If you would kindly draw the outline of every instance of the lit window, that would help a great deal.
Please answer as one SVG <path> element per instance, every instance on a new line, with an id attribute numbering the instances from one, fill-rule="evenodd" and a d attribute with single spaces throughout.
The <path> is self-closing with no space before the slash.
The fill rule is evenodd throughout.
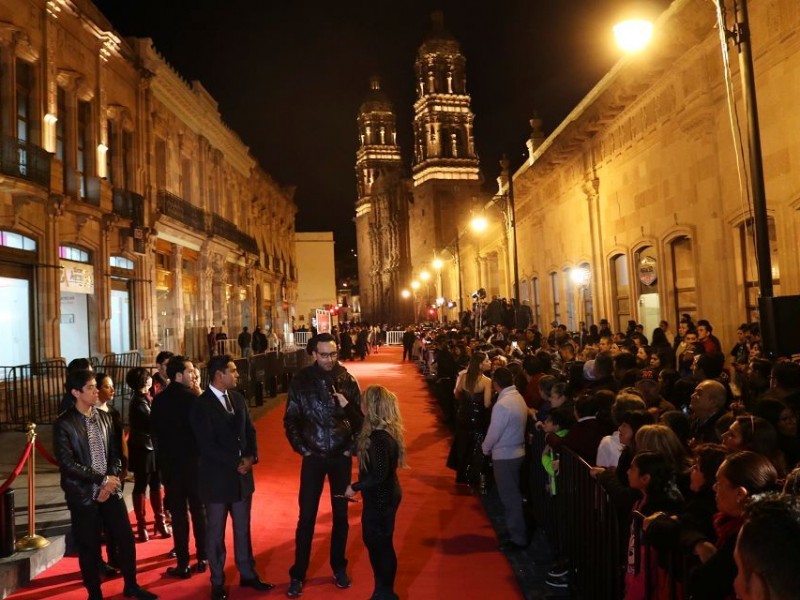
<path id="1" fill-rule="evenodd" d="M 110 256 L 109 261 L 111 267 L 129 270 L 134 270 L 134 263 L 130 260 L 123 257 L 117 256 Z"/>
<path id="2" fill-rule="evenodd" d="M 22 235 L 8 231 L 0 230 L 0 246 L 27 251 L 36 251 L 36 242 L 32 239 Z"/>
<path id="3" fill-rule="evenodd" d="M 59 246 L 59 258 L 76 262 L 89 263 L 90 261 L 89 252 L 70 246 Z"/>

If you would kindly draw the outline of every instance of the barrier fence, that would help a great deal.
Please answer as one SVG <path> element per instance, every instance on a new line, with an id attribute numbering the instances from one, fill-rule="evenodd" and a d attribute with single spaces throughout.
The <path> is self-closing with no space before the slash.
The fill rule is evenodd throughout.
<path id="1" fill-rule="evenodd" d="M 616 506 L 600 483 L 590 476 L 590 465 L 568 448 L 562 446 L 559 450 L 560 465 L 556 480 L 556 494 L 552 495 L 548 489 L 549 478 L 542 465 L 541 456 L 546 444 L 544 434 L 536 431 L 528 448 L 531 456 L 530 485 L 529 493 L 536 523 L 543 528 L 556 561 L 567 560 L 573 577 L 572 581 L 580 598 L 603 600 L 623 598 L 624 576 L 630 527 L 630 515 L 620 515 Z M 645 558 L 643 562 L 646 597 L 662 600 L 682 600 L 686 597 L 688 575 L 698 560 L 680 549 L 659 551 L 642 539 Z M 634 526 L 640 526 L 640 520 Z"/>
<path id="2" fill-rule="evenodd" d="M 401 330 L 393 330 L 391 331 L 387 331 L 386 344 L 391 346 L 394 345 L 402 345 L 402 338 L 405 331 Z"/>

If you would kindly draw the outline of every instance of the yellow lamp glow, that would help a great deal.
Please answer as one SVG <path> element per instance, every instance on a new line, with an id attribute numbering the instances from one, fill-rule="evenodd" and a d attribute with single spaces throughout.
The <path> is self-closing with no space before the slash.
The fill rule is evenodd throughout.
<path id="1" fill-rule="evenodd" d="M 430 273 L 426 271 L 422 271 L 419 276 L 422 281 L 428 281 L 430 278 Z"/>
<path id="2" fill-rule="evenodd" d="M 647 19 L 627 19 L 616 24 L 613 29 L 617 44 L 623 51 L 631 53 L 639 52 L 649 44 L 653 34 L 653 23 Z"/>
<path id="3" fill-rule="evenodd" d="M 406 299 L 410 297 L 411 296 L 411 292 L 407 289 L 403 289 L 401 292 L 401 296 Z"/>
<path id="4" fill-rule="evenodd" d="M 433 268 L 437 270 L 438 270 L 442 269 L 443 265 L 443 261 L 442 260 L 437 258 L 432 263 Z"/>
<path id="5" fill-rule="evenodd" d="M 477 233 L 481 233 L 486 230 L 488 226 L 488 222 L 486 218 L 482 216 L 478 216 L 471 219 L 470 226 L 473 231 Z"/>
<path id="6" fill-rule="evenodd" d="M 420 285 L 421 284 L 417 281 L 415 280 L 410 283 L 412 289 L 415 290 L 419 289 Z"/>

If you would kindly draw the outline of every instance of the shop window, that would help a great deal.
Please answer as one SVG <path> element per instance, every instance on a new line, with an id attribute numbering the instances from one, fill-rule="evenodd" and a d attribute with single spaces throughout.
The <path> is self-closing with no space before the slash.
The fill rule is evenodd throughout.
<path id="1" fill-rule="evenodd" d="M 123 269 L 130 270 L 134 270 L 134 262 L 126 258 L 119 256 L 110 256 L 109 261 L 110 267 Z"/>

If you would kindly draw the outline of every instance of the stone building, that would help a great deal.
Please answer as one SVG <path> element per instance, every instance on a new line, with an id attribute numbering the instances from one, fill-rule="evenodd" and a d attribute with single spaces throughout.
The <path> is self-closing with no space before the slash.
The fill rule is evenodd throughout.
<path id="1" fill-rule="evenodd" d="M 424 307 L 443 294 L 454 297 L 456 289 L 444 289 L 434 281 L 414 291 L 414 299 L 404 302 L 400 294 L 413 278 L 431 270 L 431 264 L 440 253 L 452 253 L 462 219 L 468 214 L 480 192 L 478 161 L 474 148 L 473 119 L 466 83 L 465 62 L 457 41 L 444 29 L 442 13 L 434 13 L 432 30 L 418 50 L 415 64 L 417 99 L 414 105 L 414 145 L 411 179 L 407 175 L 396 139 L 396 119 L 391 104 L 381 91 L 378 80 L 373 78 L 370 94 L 360 108 L 358 119 L 360 145 L 356 157 L 357 193 L 356 211 L 360 296 L 363 320 L 399 323 L 425 316 Z"/>
<path id="2" fill-rule="evenodd" d="M 12 343 L 1 346 L 0 365 L 21 364 L 60 356 L 66 358 L 140 350 L 148 361 L 161 349 L 186 352 L 199 359 L 206 356 L 205 336 L 210 326 L 223 327 L 232 338 L 243 325 L 282 326 L 289 324 L 296 287 L 293 190 L 282 186 L 261 170 L 239 137 L 223 123 L 216 103 L 199 82 L 186 83 L 154 49 L 149 39 L 123 40 L 89 0 L 10 0 L 0 4 L 0 287 L 0 319 Z"/>
<path id="3" fill-rule="evenodd" d="M 675 0 L 656 25 L 656 36 L 646 52 L 620 60 L 545 141 L 536 133 L 529 144 L 529 160 L 513 174 L 519 254 L 520 293 L 542 324 L 556 319 L 574 330 L 580 320 L 591 322 L 607 316 L 615 329 L 623 329 L 630 318 L 644 324 L 647 335 L 664 318 L 675 327 L 681 313 L 709 319 L 727 349 L 733 342 L 737 325 L 756 319 L 758 287 L 753 242 L 753 209 L 746 190 L 747 152 L 747 134 L 735 46 L 730 47 L 731 88 L 739 112 L 735 135 L 741 134 L 744 151 L 737 150 L 732 133 L 725 79 L 714 7 L 703 0 Z M 800 112 L 795 109 L 800 88 L 800 4 L 793 0 L 760 0 L 751 2 L 750 14 L 765 173 L 774 295 L 800 294 L 797 244 L 800 210 Z M 509 248 L 508 223 L 501 219 L 482 241 L 481 252 L 496 251 L 514 260 Z M 501 179 L 501 201 L 490 203 L 489 211 L 499 212 L 509 185 Z M 510 296 L 513 282 L 508 276 L 501 294 Z"/>

